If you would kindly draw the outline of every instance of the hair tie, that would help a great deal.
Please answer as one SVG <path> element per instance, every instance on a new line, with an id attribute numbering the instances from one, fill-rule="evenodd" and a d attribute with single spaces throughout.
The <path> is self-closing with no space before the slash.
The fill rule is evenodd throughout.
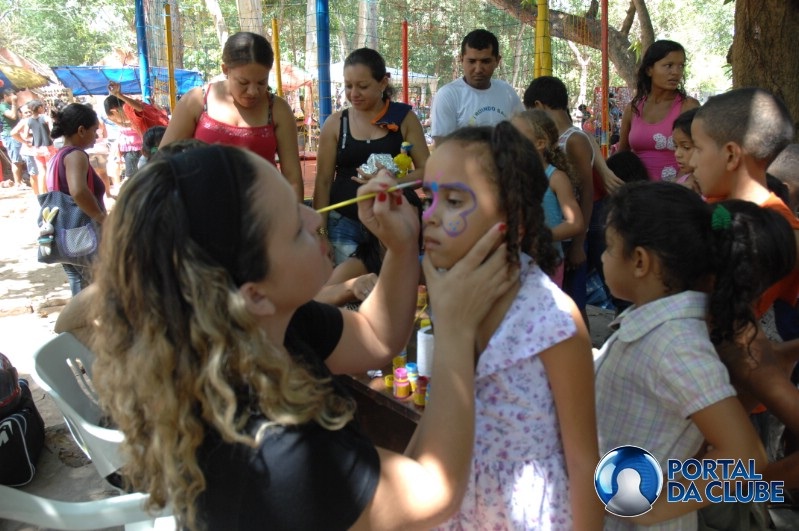
<path id="1" fill-rule="evenodd" d="M 731 227 L 732 217 L 730 212 L 724 205 L 718 204 L 713 211 L 711 219 L 711 226 L 713 230 L 725 230 Z"/>

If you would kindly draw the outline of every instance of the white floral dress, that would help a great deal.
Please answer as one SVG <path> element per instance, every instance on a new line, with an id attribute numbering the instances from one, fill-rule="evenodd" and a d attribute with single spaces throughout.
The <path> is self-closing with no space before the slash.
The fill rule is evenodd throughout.
<path id="1" fill-rule="evenodd" d="M 546 372 L 538 354 L 574 335 L 577 329 L 569 310 L 570 300 L 527 255 L 522 255 L 521 289 L 479 359 L 476 374 L 476 437 L 469 485 L 459 513 L 439 528 L 453 530 L 471 529 L 480 530 L 570 530 L 572 521 L 567 473 L 555 407 Z"/>

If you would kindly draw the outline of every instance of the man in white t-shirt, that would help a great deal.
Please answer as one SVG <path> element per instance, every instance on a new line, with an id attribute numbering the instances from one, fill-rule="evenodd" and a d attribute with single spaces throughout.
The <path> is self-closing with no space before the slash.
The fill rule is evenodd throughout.
<path id="1" fill-rule="evenodd" d="M 463 77 L 444 86 L 435 94 L 431 109 L 432 135 L 435 141 L 461 127 L 472 125 L 493 125 L 510 118 L 515 112 L 525 110 L 518 95 L 508 83 L 491 77 L 501 61 L 496 36 L 487 30 L 478 29 L 471 32 L 462 40 L 460 58 L 463 69 Z"/>

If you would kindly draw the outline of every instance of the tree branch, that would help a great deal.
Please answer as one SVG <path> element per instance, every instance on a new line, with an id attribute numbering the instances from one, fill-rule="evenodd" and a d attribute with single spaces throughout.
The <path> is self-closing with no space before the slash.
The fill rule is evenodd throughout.
<path id="1" fill-rule="evenodd" d="M 641 37 L 641 49 L 644 50 L 648 49 L 650 45 L 654 42 L 654 31 L 648 9 L 644 0 L 632 0 L 638 15 Z"/>
<path id="2" fill-rule="evenodd" d="M 588 19 L 596 19 L 598 14 L 599 8 L 599 4 L 598 0 L 592 0 L 587 11 L 584 16 Z"/>
<path id="3" fill-rule="evenodd" d="M 556 10 L 549 10 L 551 37 L 563 39 L 599 50 L 601 46 L 601 21 L 567 13 Z M 629 48 L 631 44 L 627 36 L 614 28 L 608 27 L 608 47 L 609 59 L 615 67 L 617 72 L 629 86 L 635 86 L 636 74 L 636 58 Z M 518 18 L 520 22 L 535 27 L 536 19 L 534 5 L 524 4 L 519 0 L 491 0 L 491 3 Z M 644 0 L 634 0 L 640 2 Z"/>
<path id="4" fill-rule="evenodd" d="M 627 12 L 624 20 L 619 30 L 623 35 L 628 36 L 633 23 L 634 22 L 636 10 L 634 2 L 631 0 L 630 5 Z"/>

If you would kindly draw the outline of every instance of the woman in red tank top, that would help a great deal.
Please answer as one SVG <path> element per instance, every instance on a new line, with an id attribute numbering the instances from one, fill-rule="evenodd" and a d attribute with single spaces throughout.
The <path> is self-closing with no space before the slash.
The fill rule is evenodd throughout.
<path id="1" fill-rule="evenodd" d="M 304 200 L 304 194 L 297 139 L 295 117 L 287 102 L 269 92 L 268 79 L 274 60 L 274 53 L 270 44 L 263 36 L 248 32 L 239 32 L 229 38 L 224 47 L 222 57 L 222 71 L 226 79 L 193 89 L 183 96 L 176 106 L 160 146 L 164 146 L 181 139 L 194 138 L 213 144 L 217 143 L 247 148 L 274 164 L 279 160 L 280 170 L 294 188 L 299 201 Z"/>
<path id="2" fill-rule="evenodd" d="M 686 95 L 683 86 L 686 55 L 682 44 L 669 40 L 657 40 L 646 51 L 637 72 L 637 83 L 635 96 L 625 108 L 622 119 L 618 151 L 630 150 L 637 154 L 645 164 L 651 181 L 674 180 L 677 175 L 677 164 L 674 155 L 674 146 L 671 134 L 674 120 L 682 112 L 699 106 L 698 101 Z"/>

